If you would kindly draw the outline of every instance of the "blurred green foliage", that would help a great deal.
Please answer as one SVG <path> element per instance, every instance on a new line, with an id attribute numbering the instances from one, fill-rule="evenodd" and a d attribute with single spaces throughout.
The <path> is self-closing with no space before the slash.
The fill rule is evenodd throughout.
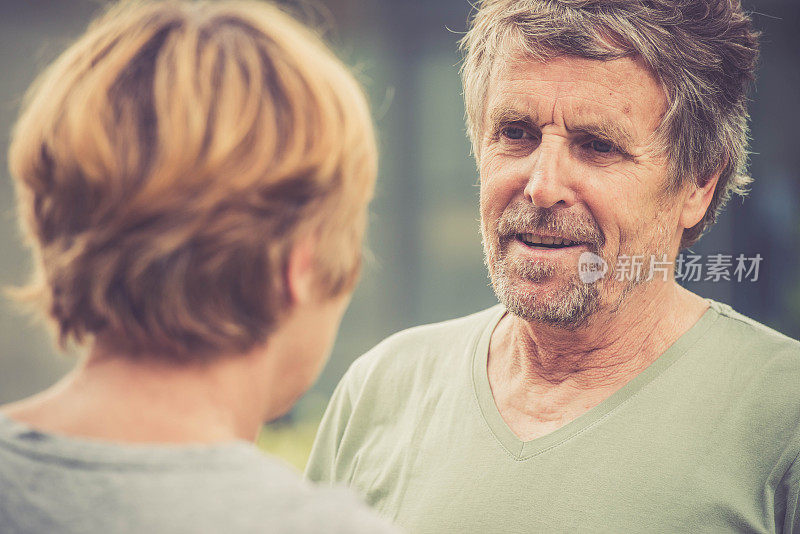
<path id="1" fill-rule="evenodd" d="M 282 459 L 303 473 L 309 456 L 320 420 L 316 419 L 308 420 L 300 420 L 281 420 L 263 426 L 256 442 L 259 448 L 267 453 Z"/>

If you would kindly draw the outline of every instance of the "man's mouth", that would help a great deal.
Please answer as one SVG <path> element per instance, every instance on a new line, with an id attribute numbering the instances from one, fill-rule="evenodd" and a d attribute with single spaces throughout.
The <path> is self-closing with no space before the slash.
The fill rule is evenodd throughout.
<path id="1" fill-rule="evenodd" d="M 564 249 L 572 247 L 577 247 L 583 245 L 584 243 L 559 237 L 542 236 L 538 235 L 525 233 L 526 234 L 516 234 L 515 238 L 530 248 L 549 249 Z"/>

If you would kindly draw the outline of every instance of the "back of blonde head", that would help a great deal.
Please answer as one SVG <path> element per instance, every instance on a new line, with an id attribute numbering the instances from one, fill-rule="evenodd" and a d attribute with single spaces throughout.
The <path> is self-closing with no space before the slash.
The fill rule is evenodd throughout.
<path id="1" fill-rule="evenodd" d="M 371 197 L 376 170 L 375 142 L 366 100 L 354 78 L 314 34 L 275 7 L 258 2 L 206 2 L 170 1 L 125 3 L 112 8 L 44 72 L 32 88 L 13 135 L 9 158 L 24 229 L 37 259 L 37 274 L 25 294 L 40 301 L 57 326 L 62 342 L 98 334 L 114 337 L 131 353 L 157 353 L 188 361 L 224 352 L 243 352 L 266 340 L 289 305 L 284 279 L 288 251 L 300 236 L 316 235 L 320 297 L 336 295 L 351 289 L 357 277 L 366 206 Z"/>

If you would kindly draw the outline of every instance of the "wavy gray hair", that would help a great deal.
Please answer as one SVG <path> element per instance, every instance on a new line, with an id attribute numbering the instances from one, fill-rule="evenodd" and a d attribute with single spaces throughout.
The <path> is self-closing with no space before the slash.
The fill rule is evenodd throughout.
<path id="1" fill-rule="evenodd" d="M 605 61 L 625 57 L 640 57 L 662 84 L 668 99 L 668 106 L 655 137 L 669 157 L 673 192 L 689 180 L 701 186 L 718 171 L 721 176 L 704 219 L 683 233 L 681 247 L 692 246 L 714 222 L 728 200 L 734 195 L 745 196 L 751 179 L 747 173 L 748 129 L 747 92 L 753 80 L 758 54 L 758 35 L 738 0 L 483 0 L 478 2 L 469 30 L 460 44 L 465 55 L 462 71 L 468 130 L 475 155 L 479 160 L 485 99 L 492 69 L 498 59 L 520 51 L 534 60 L 543 61 L 561 54 Z"/>

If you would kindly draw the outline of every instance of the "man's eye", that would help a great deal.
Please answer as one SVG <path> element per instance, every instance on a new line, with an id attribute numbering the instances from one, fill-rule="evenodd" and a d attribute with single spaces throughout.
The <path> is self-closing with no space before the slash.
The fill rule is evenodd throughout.
<path id="1" fill-rule="evenodd" d="M 589 145 L 592 150 L 598 153 L 606 154 L 611 153 L 615 151 L 615 147 L 611 143 L 597 139 L 590 141 Z"/>
<path id="2" fill-rule="evenodd" d="M 520 140 L 524 139 L 526 135 L 526 131 L 522 128 L 518 127 L 506 127 L 501 130 L 502 135 L 507 138 L 511 140 Z"/>

